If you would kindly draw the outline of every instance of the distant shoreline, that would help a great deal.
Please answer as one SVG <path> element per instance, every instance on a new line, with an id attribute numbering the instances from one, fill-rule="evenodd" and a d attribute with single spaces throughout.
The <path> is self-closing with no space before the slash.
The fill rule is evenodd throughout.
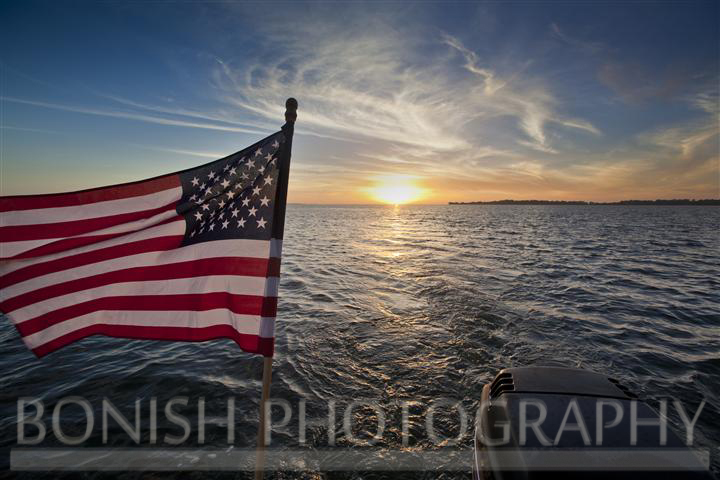
<path id="1" fill-rule="evenodd" d="M 659 199 L 655 200 L 626 200 L 615 202 L 566 201 L 540 200 L 509 200 L 487 201 L 459 202 L 448 202 L 449 205 L 621 205 L 625 206 L 640 205 L 683 205 L 704 206 L 708 205 L 715 206 L 720 206 L 720 199 L 701 199 L 697 200 L 691 199 Z"/>

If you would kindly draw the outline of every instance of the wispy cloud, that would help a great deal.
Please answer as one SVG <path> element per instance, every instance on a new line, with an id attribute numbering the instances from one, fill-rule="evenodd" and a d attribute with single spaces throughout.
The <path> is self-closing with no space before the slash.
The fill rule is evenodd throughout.
<path id="1" fill-rule="evenodd" d="M 331 30 L 314 24 L 298 29 L 290 41 L 285 35 L 275 39 L 271 33 L 268 41 L 291 46 L 281 54 L 235 65 L 219 58 L 214 76 L 215 83 L 224 101 L 264 118 L 277 118 L 282 112 L 282 101 L 288 91 L 304 101 L 301 110 L 302 125 L 311 131 L 359 137 L 391 144 L 404 144 L 434 153 L 469 151 L 481 145 L 504 151 L 509 145 L 494 144 L 496 140 L 483 136 L 483 124 L 499 117 L 515 118 L 517 125 L 528 138 L 518 140 L 514 146 L 550 153 L 558 152 L 545 130 L 549 123 L 565 128 L 600 134 L 599 130 L 587 120 L 563 117 L 558 111 L 559 101 L 539 80 L 500 75 L 488 65 L 483 65 L 476 53 L 464 46 L 459 39 L 444 33 L 420 40 L 403 36 L 401 31 L 374 28 Z M 451 52 L 458 52 L 465 61 L 460 70 Z M 463 70 L 472 73 L 474 78 L 462 74 Z"/>
<path id="2" fill-rule="evenodd" d="M 161 152 L 168 153 L 191 156 L 212 159 L 219 159 L 224 157 L 228 153 L 214 152 L 204 152 L 191 150 L 181 149 L 177 149 L 157 146 L 153 146 L 138 144 L 129 144 L 129 145 L 140 148 L 150 150 Z"/>
<path id="3" fill-rule="evenodd" d="M 507 81 L 499 81 L 494 73 L 491 69 L 480 66 L 480 63 L 476 53 L 468 49 L 457 39 L 445 33 L 442 37 L 444 42 L 448 45 L 461 53 L 465 58 L 466 62 L 464 66 L 467 70 L 479 76 L 483 81 L 483 92 L 488 95 L 492 95 L 506 85 Z"/>
<path id="4" fill-rule="evenodd" d="M 146 112 L 153 112 L 167 115 L 183 117 L 199 120 L 206 122 L 216 122 L 230 126 L 241 128 L 246 128 L 252 131 L 274 131 L 277 127 L 277 122 L 254 122 L 246 118 L 240 119 L 238 113 L 231 114 L 225 111 L 199 110 L 192 110 L 188 108 L 179 106 L 172 106 L 143 103 L 115 95 L 102 93 L 97 93 L 98 96 L 111 100 L 124 106 L 129 107 Z"/>
<path id="5" fill-rule="evenodd" d="M 28 132 L 38 133 L 57 134 L 62 134 L 62 132 L 46 129 L 33 128 L 13 126 L 11 125 L 0 125 L 0 129 L 7 130 L 21 131 Z"/>
<path id="6" fill-rule="evenodd" d="M 561 30 L 557 23 L 551 23 L 550 28 L 553 36 L 564 43 L 568 45 L 589 53 L 598 53 L 605 49 L 604 43 L 599 42 L 595 42 L 582 39 L 572 36 Z"/>
<path id="7" fill-rule="evenodd" d="M 689 100 L 690 104 L 699 109 L 713 116 L 717 119 L 720 115 L 720 96 L 717 88 L 702 92 L 690 97 Z M 717 86 L 717 81 L 715 83 Z"/>
<path id="8" fill-rule="evenodd" d="M 479 66 L 479 61 L 477 55 L 462 45 L 458 39 L 445 34 L 444 39 L 446 43 L 462 54 L 466 61 L 465 68 L 481 78 L 483 87 L 480 92 L 479 103 L 493 109 L 496 113 L 508 115 L 517 118 L 521 127 L 528 136 L 529 140 L 521 140 L 520 144 L 548 153 L 558 153 L 551 145 L 545 133 L 545 125 L 550 122 L 555 123 L 563 127 L 583 130 L 595 134 L 600 134 L 599 130 L 589 122 L 580 119 L 564 118 L 554 110 L 558 100 L 539 82 L 526 81 L 524 85 L 501 79 L 489 68 Z"/>
<path id="9" fill-rule="evenodd" d="M 707 123 L 691 126 L 680 126 L 664 128 L 648 133 L 639 136 L 639 142 L 653 148 L 657 152 L 667 157 L 667 161 L 657 166 L 667 173 L 678 170 L 687 171 L 706 164 L 713 164 L 717 168 L 720 164 L 720 150 L 718 149 L 720 140 L 720 129 L 715 120 Z"/>
<path id="10" fill-rule="evenodd" d="M 256 115 L 272 118 L 282 115 L 282 103 L 288 91 L 301 99 L 301 126 L 309 131 L 384 142 L 397 143 L 441 151 L 450 151 L 468 148 L 472 145 L 460 130 L 476 116 L 475 112 L 457 108 L 462 101 L 452 87 L 455 82 L 447 73 L 446 65 L 417 65 L 410 56 L 416 56 L 414 41 L 391 29 L 378 30 L 364 24 L 362 29 L 350 26 L 344 30 L 309 22 L 293 29 L 293 39 L 288 39 L 282 32 L 287 29 L 278 26 L 265 33 L 272 55 L 256 58 L 254 62 L 245 57 L 239 65 L 219 58 L 214 78 L 221 95 L 228 104 L 238 106 Z"/>
<path id="11" fill-rule="evenodd" d="M 109 117 L 125 119 L 150 123 L 162 125 L 223 131 L 238 133 L 263 134 L 268 133 L 257 129 L 217 124 L 219 123 L 197 122 L 186 121 L 139 113 L 115 110 L 108 110 L 61 104 L 3 96 L 0 101 L 4 101 L 76 113 Z"/>

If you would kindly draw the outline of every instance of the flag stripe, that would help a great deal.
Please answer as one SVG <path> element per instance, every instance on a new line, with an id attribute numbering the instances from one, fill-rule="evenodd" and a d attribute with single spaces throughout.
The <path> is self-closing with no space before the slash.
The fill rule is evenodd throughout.
<path id="1" fill-rule="evenodd" d="M 32 195 L 0 197 L 0 212 L 17 211 L 48 208 L 86 205 L 106 201 L 146 195 L 180 186 L 179 176 L 175 174 L 159 177 L 154 179 L 108 187 L 101 187 L 93 189 L 75 192 L 39 195 Z"/>
<path id="2" fill-rule="evenodd" d="M 46 331 L 51 334 L 54 326 L 65 322 L 73 324 L 66 328 L 79 328 L 73 319 L 80 318 L 93 312 L 112 311 L 137 311 L 138 305 L 142 305 L 142 311 L 162 311 L 166 312 L 193 311 L 197 312 L 221 309 L 226 309 L 235 314 L 266 317 L 275 317 L 277 308 L 277 297 L 272 297 L 237 295 L 225 292 L 207 292 L 196 294 L 168 295 L 140 295 L 133 297 L 125 296 L 105 297 L 92 300 L 49 312 L 24 322 L 17 323 L 17 328 L 21 335 L 29 336 L 41 331 Z M 170 319 L 172 323 L 177 319 Z"/>
<path id="3" fill-rule="evenodd" d="M 49 223 L 73 221 L 152 209 L 178 201 L 182 198 L 182 188 L 177 185 L 172 188 L 144 195 L 115 200 L 111 200 L 82 205 L 83 209 L 76 206 L 46 208 L 42 209 L 24 210 L 5 212 L 0 216 L 0 226 L 34 225 Z"/>
<path id="4" fill-rule="evenodd" d="M 125 310 L 104 311 L 100 310 L 76 317 L 70 320 L 52 325 L 41 331 L 23 337 L 29 347 L 33 349 L 67 334 L 74 330 L 80 329 L 95 323 L 110 325 L 122 325 L 140 327 L 161 327 L 165 328 L 180 327 L 202 328 L 220 324 L 231 324 L 237 332 L 244 334 L 251 334 L 263 337 L 272 337 L 275 317 L 263 317 L 256 315 L 237 314 L 225 308 L 218 308 L 204 311 L 141 311 L 129 309 Z"/>
<path id="5" fill-rule="evenodd" d="M 0 227 L 0 237 L 5 242 L 13 242 L 27 240 L 50 239 L 65 238 L 90 233 L 135 221 L 149 219 L 155 217 L 163 218 L 162 214 L 176 211 L 176 201 L 172 203 L 148 210 L 138 211 L 87 219 L 62 222 L 27 225 L 8 226 Z"/>
<path id="6" fill-rule="evenodd" d="M 119 225 L 113 226 L 92 232 L 92 235 L 97 235 L 121 233 L 132 232 L 140 230 L 169 221 L 177 220 L 179 218 L 184 218 L 180 215 L 178 215 L 174 208 L 154 215 L 150 217 L 129 222 Z"/>
<path id="7" fill-rule="evenodd" d="M 71 255 L 40 263 L 31 264 L 13 271 L 0 277 L 0 289 L 6 289 L 1 296 L 10 298 L 24 291 L 29 291 L 38 287 L 45 286 L 45 279 L 50 275 L 78 267 L 99 263 L 120 257 L 151 252 L 165 251 L 179 247 L 183 238 L 182 234 L 174 236 L 165 236 L 132 242 L 99 249 L 75 255 Z M 23 283 L 31 279 L 33 284 L 24 288 L 14 289 L 8 287 Z M 75 276 L 81 276 L 73 272 L 69 272 Z"/>
<path id="8" fill-rule="evenodd" d="M 40 240 L 4 243 L 0 244 L 0 259 L 16 259 L 37 257 L 65 251 L 106 241 L 123 235 L 129 232 L 125 231 L 81 236 L 55 240 Z M 178 229 L 184 232 L 185 226 L 185 219 L 173 213 L 170 217 L 158 222 L 156 226 L 168 223 L 177 223 Z M 138 230 L 146 227 L 142 226 L 137 226 L 132 229 Z M 147 222 L 147 226 L 151 226 L 153 222 Z M 128 228 L 125 230 L 132 230 Z M 136 233 L 132 231 L 129 233 Z"/>
<path id="9" fill-rule="evenodd" d="M 58 272 L 66 272 L 67 276 L 58 278 L 66 280 L 72 277 L 77 278 L 88 276 L 94 272 L 90 269 L 84 270 L 78 268 L 87 265 L 91 265 L 105 261 L 105 270 L 112 270 L 111 265 L 128 266 L 121 263 L 109 263 L 112 259 L 142 254 L 148 252 L 158 252 L 158 262 L 165 263 L 196 258 L 203 256 L 226 256 L 234 253 L 251 258 L 266 258 L 273 257 L 280 258 L 282 240 L 252 240 L 242 239 L 217 241 L 180 247 L 183 235 L 175 235 L 140 240 L 93 250 L 76 253 L 71 252 L 66 256 L 54 256 L 49 260 L 43 262 L 36 259 L 17 261 L 12 264 L 24 263 L 21 267 L 10 271 L 7 265 L 0 265 L 0 288 L 6 288 L 32 279 L 28 285 L 18 285 L 19 290 L 8 288 L 0 298 L 12 298 L 20 292 L 31 291 L 45 285 L 46 276 Z M 164 252 L 177 248 L 176 252 Z M 77 271 L 66 271 L 76 267 Z M 139 260 L 138 256 L 132 260 Z"/>
<path id="10" fill-rule="evenodd" d="M 18 296 L 3 301 L 0 305 L 0 310 L 6 313 L 10 313 L 22 307 L 54 297 L 114 283 L 127 282 L 142 282 L 210 275 L 226 275 L 272 277 L 279 276 L 280 266 L 280 260 L 276 258 L 265 259 L 238 257 L 217 257 L 163 265 L 156 265 L 123 269 L 52 285 Z"/>
<path id="11" fill-rule="evenodd" d="M 164 280 L 120 283 L 102 286 L 78 292 L 51 298 L 28 305 L 12 312 L 11 316 L 14 322 L 19 323 L 30 321 L 46 313 L 78 304 L 103 298 L 121 296 L 136 297 L 189 294 L 197 294 L 209 292 L 226 292 L 237 295 L 256 296 L 277 296 L 278 277 L 262 277 L 211 275 L 210 276 Z M 140 310 L 139 304 L 135 303 L 135 309 Z"/>
<path id="12" fill-rule="evenodd" d="M 121 245 L 28 267 L 26 271 L 13 272 L 7 281 L 4 277 L 0 286 L 4 289 L 1 298 L 6 299 L 54 284 L 130 267 L 137 267 L 155 265 L 162 265 L 202 258 L 237 256 L 256 258 L 269 258 L 269 242 L 261 240 L 224 240 L 179 247 L 182 237 L 162 237 L 136 242 L 140 245 Z M 24 282 L 16 279 L 26 277 Z"/>
<path id="13" fill-rule="evenodd" d="M 184 221 L 175 221 L 151 227 L 137 232 L 133 232 L 104 241 L 35 258 L 4 260 L 0 260 L 0 275 L 4 276 L 16 271 L 35 265 L 42 264 L 63 258 L 68 258 L 86 253 L 124 244 L 157 237 L 168 236 L 178 236 L 182 238 L 185 230 L 186 225 Z"/>
<path id="14" fill-rule="evenodd" d="M 85 327 L 75 330 L 35 347 L 30 347 L 38 357 L 42 357 L 62 347 L 81 339 L 94 335 L 134 339 L 141 339 L 198 342 L 223 338 L 231 338 L 246 352 L 272 356 L 274 348 L 274 337 L 261 337 L 255 334 L 238 333 L 231 324 L 220 324 L 207 327 L 166 327 L 101 324 L 95 323 Z"/>

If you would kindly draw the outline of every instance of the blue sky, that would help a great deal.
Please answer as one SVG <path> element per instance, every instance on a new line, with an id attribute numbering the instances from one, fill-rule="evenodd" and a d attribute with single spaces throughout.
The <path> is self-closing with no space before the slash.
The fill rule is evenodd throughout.
<path id="1" fill-rule="evenodd" d="M 511 198 L 610 200 L 633 198 L 719 197 L 720 175 L 718 152 L 718 87 L 720 76 L 720 11 L 717 2 L 692 3 L 548 2 L 439 3 L 427 2 L 101 2 L 4 2 L 0 5 L 1 191 L 2 195 L 64 191 L 140 179 L 201 164 L 244 147 L 281 127 L 284 98 L 294 96 L 300 101 L 289 200 L 314 203 L 368 203 L 376 185 L 414 186 L 423 203 Z"/>

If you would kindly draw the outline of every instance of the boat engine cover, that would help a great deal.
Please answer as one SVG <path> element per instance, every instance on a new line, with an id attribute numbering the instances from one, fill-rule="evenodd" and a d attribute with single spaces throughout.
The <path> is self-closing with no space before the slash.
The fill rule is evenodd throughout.
<path id="1" fill-rule="evenodd" d="M 669 427 L 659 414 L 618 381 L 604 375 L 580 369 L 549 367 L 504 368 L 483 390 L 482 402 L 475 435 L 475 478 L 508 479 L 611 478 L 615 479 L 711 479 L 707 466 Z"/>

